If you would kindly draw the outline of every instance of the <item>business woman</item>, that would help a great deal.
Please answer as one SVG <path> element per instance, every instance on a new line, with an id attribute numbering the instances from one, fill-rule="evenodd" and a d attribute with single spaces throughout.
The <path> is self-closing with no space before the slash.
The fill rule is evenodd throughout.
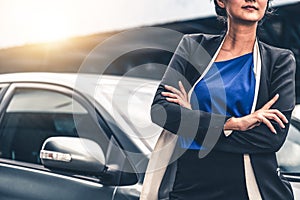
<path id="1" fill-rule="evenodd" d="M 267 12 L 269 0 L 214 0 L 217 14 L 225 18 L 227 22 L 227 32 L 223 35 L 190 34 L 184 36 L 180 43 L 156 92 L 151 110 L 152 121 L 178 136 L 176 149 L 184 153 L 175 161 L 175 173 L 165 173 L 162 183 L 168 180 L 168 185 L 163 184 L 159 187 L 167 195 L 163 197 L 158 194 L 153 194 L 155 199 L 224 200 L 293 200 L 292 190 L 289 184 L 279 173 L 275 153 L 284 143 L 288 131 L 290 118 L 295 102 L 295 59 L 291 51 L 274 47 L 261 42 L 256 34 L 259 23 Z M 145 185 L 152 183 L 147 181 Z"/>

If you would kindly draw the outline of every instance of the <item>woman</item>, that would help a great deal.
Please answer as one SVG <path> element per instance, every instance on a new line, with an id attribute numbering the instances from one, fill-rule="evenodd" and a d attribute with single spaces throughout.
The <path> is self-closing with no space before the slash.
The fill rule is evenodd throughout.
<path id="1" fill-rule="evenodd" d="M 179 45 L 159 86 L 155 96 L 151 110 L 152 121 L 167 130 L 178 135 L 178 140 L 175 152 L 181 152 L 181 156 L 176 160 L 174 178 L 172 179 L 171 173 L 166 173 L 163 181 L 169 180 L 167 199 L 234 200 L 288 200 L 293 199 L 292 189 L 279 173 L 275 153 L 283 144 L 289 128 L 289 122 L 294 105 L 295 93 L 294 94 L 295 59 L 291 51 L 270 46 L 259 41 L 256 36 L 258 24 L 266 13 L 269 0 L 214 0 L 217 14 L 227 18 L 227 32 L 223 36 L 199 34 L 185 35 Z M 162 185 L 160 190 L 165 190 Z"/>

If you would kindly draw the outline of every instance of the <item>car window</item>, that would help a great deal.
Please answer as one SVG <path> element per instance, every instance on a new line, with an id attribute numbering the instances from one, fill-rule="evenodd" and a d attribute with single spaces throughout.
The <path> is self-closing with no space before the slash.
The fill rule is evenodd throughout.
<path id="1" fill-rule="evenodd" d="M 88 112 L 76 101 L 73 102 L 72 98 L 61 93 L 56 92 L 48 90 L 26 89 L 17 89 L 7 109 L 7 112 L 19 112 L 52 113 L 79 113 L 83 114 Z"/>
<path id="2" fill-rule="evenodd" d="M 0 125 L 0 157 L 3 158 L 26 162 L 40 164 L 39 153 L 43 143 L 48 138 L 54 136 L 67 136 L 78 137 L 78 133 L 75 124 L 74 117 L 77 116 L 77 118 L 92 123 L 92 121 L 87 110 L 79 103 L 68 96 L 62 93 L 50 90 L 23 88 L 25 89 L 16 89 L 2 118 Z M 98 125 L 94 124 L 88 124 L 87 127 L 91 129 Z"/>

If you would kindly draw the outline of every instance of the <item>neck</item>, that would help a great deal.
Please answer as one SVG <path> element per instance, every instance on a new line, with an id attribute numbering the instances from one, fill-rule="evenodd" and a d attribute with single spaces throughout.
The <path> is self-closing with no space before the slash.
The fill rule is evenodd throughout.
<path id="1" fill-rule="evenodd" d="M 223 46 L 222 47 L 223 50 L 226 51 L 236 52 L 236 54 L 247 53 L 252 51 L 253 49 L 256 38 L 257 23 L 248 24 L 236 23 L 230 23 L 230 21 L 228 21 L 228 29 Z"/>

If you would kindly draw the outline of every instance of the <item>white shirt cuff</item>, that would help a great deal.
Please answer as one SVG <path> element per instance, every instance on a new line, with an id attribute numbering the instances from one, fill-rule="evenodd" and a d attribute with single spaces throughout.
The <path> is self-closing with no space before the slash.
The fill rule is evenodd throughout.
<path id="1" fill-rule="evenodd" d="M 226 137 L 230 136 L 233 131 L 234 130 L 224 130 L 224 134 Z"/>

